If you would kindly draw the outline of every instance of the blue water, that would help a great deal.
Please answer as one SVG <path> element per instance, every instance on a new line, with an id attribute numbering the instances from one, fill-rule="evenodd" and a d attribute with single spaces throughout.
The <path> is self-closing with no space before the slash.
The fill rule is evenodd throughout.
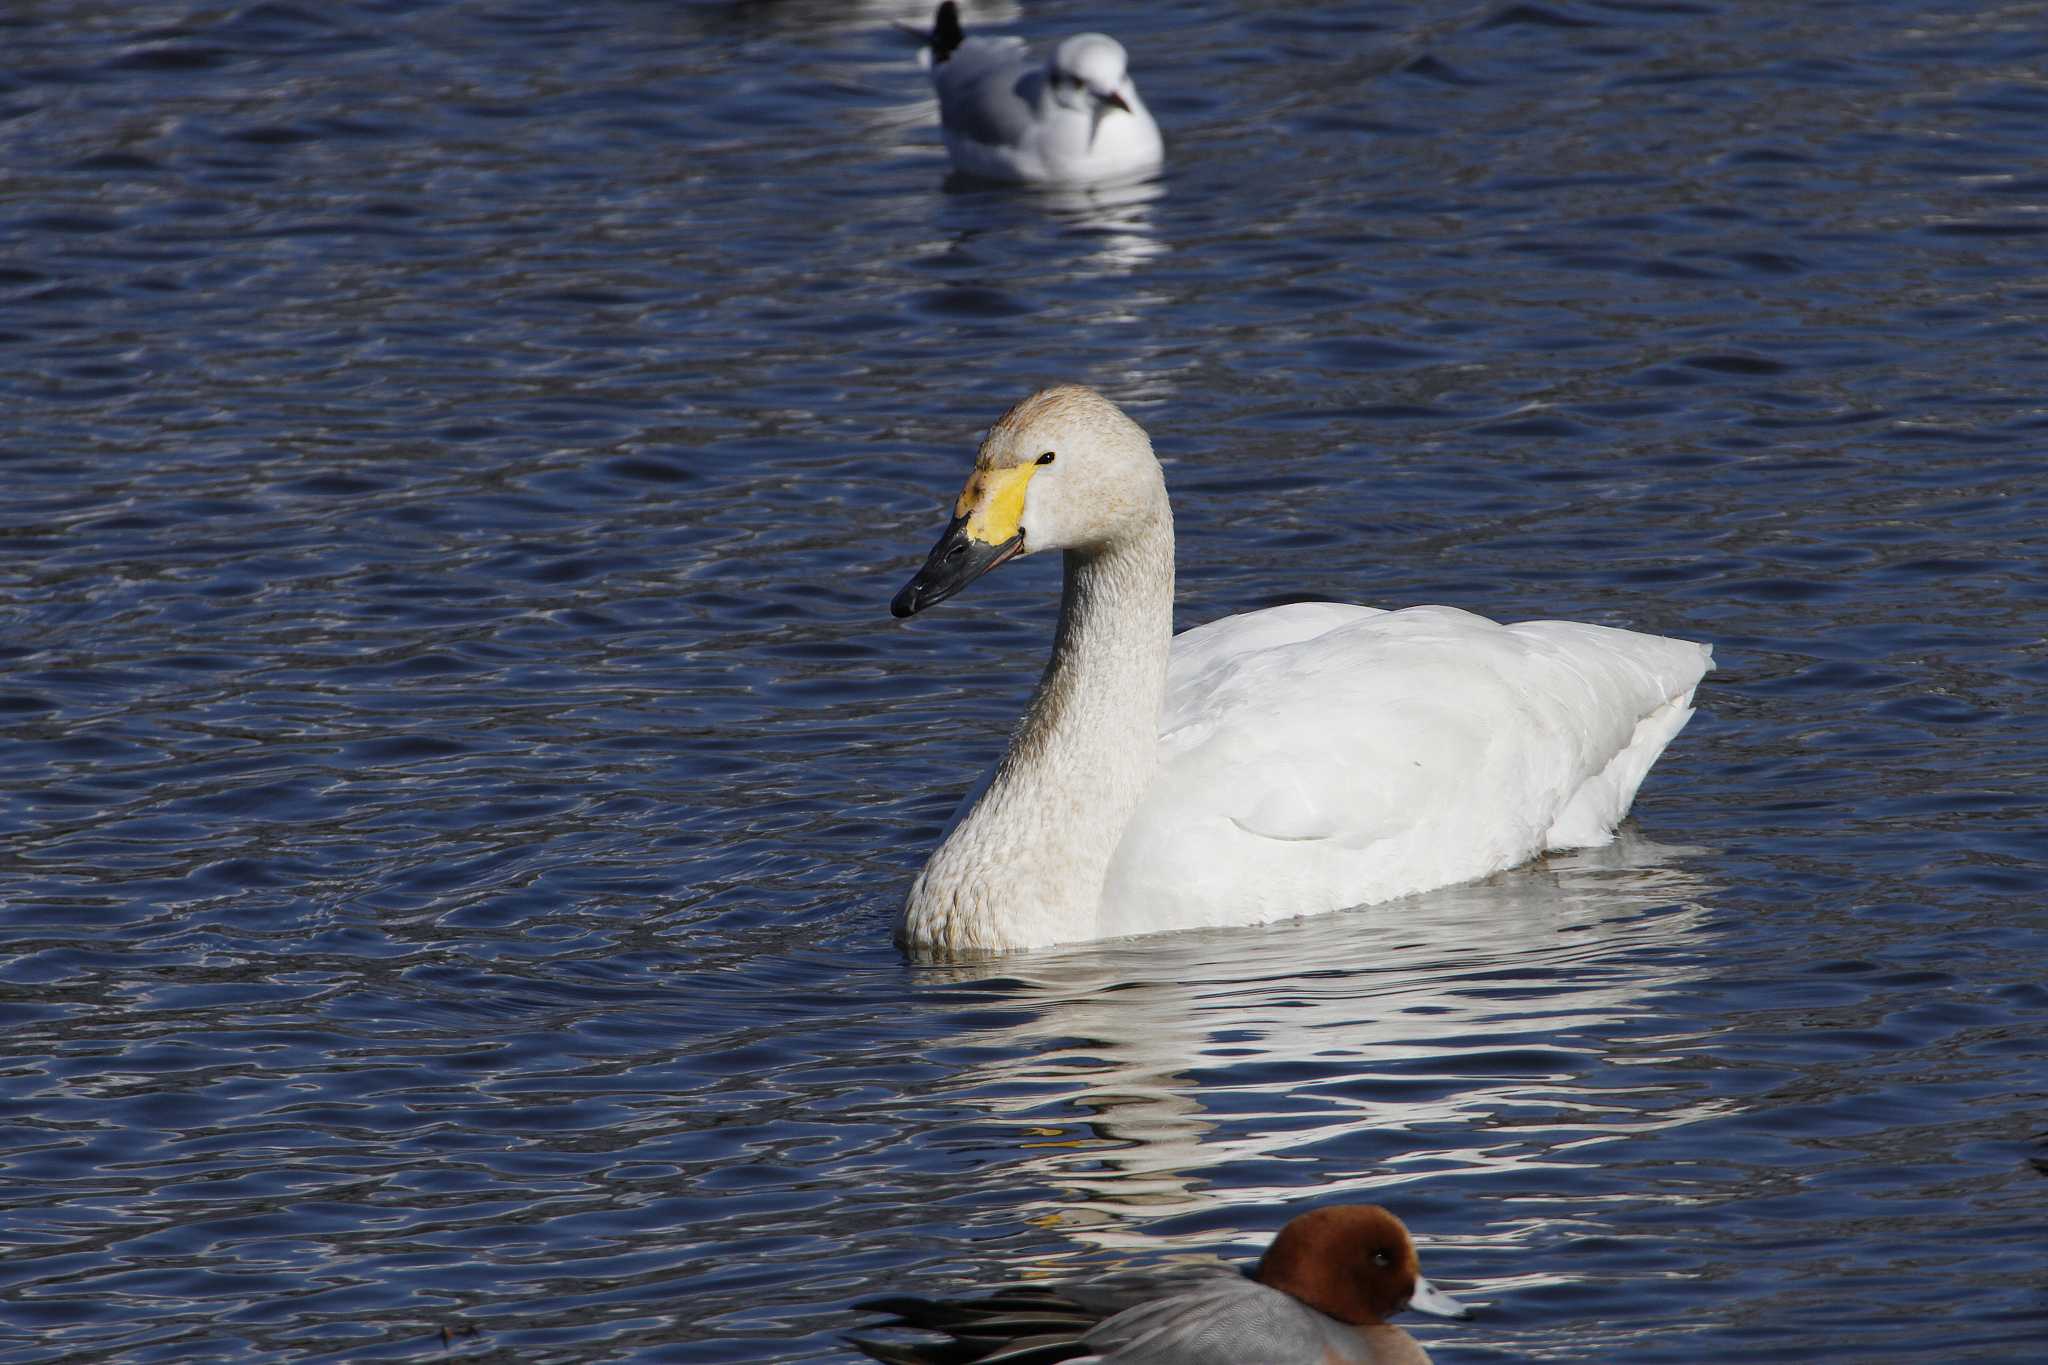
<path id="1" fill-rule="evenodd" d="M 1411 1323 L 1440 1361 L 2023 1361 L 2048 1337 L 2048 1143 L 2048 706 L 2048 32 L 2024 5 L 1741 1 L 967 6 L 969 27 L 1120 34 L 1170 142 L 1164 180 L 1123 195 L 1046 196 L 949 184 L 923 79 L 890 21 L 924 4 L 47 4 L 9 12 L 0 97 L 0 1361 L 841 1361 L 854 1298 L 1254 1249 L 1296 1208 L 1345 1198 L 1387 1202 L 1415 1228 L 1429 1275 L 1483 1310 L 1469 1323 Z M 885 607 L 941 525 L 981 427 L 1034 384 L 1071 377 L 1104 387 L 1154 431 L 1177 507 L 1182 625 L 1300 595 L 1592 620 L 1715 642 L 1720 663 L 1619 844 L 1377 911 L 940 966 L 906 963 L 888 944 L 890 916 L 958 793 L 1000 746 L 1048 642 L 1057 569 L 1025 562 L 904 626 Z"/>

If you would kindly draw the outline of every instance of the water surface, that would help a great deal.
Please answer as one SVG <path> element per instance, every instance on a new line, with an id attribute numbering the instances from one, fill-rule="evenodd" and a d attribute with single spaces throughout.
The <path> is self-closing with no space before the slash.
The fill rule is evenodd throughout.
<path id="1" fill-rule="evenodd" d="M 2025 5 L 1691 3 L 968 6 L 968 20 L 1041 39 L 1096 26 L 1122 36 L 1171 145 L 1164 179 L 1122 194 L 1038 195 L 949 183 L 923 80 L 891 22 L 924 6 L 791 4 L 66 4 L 16 8 L 0 84 L 0 986 L 0 1360 L 841 1361 L 854 1298 L 1258 1248 L 1294 1208 L 1347 1197 L 1389 1203 L 1418 1231 L 1431 1278 L 1484 1308 L 1472 1322 L 1414 1324 L 1440 1361 L 2021 1360 L 2048 1334 L 2044 1155 L 2048 544 L 2048 40 Z M 1000 746 L 1049 638 L 1057 570 L 1024 562 L 903 626 L 885 608 L 940 526 L 981 427 L 1034 384 L 1096 383 L 1153 429 L 1177 504 L 1181 625 L 1304 595 L 1598 621 L 1715 642 L 1720 664 L 1619 844 L 1378 911 L 941 966 L 906 963 L 887 943 L 893 909 L 958 794 Z"/>

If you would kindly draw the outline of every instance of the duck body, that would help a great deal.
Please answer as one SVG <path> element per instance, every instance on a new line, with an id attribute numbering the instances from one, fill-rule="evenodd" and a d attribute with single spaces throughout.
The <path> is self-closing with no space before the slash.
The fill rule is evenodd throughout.
<path id="1" fill-rule="evenodd" d="M 1607 843 L 1652 763 L 1686 722 L 1712 651 L 1695 643 L 1574 622 L 1502 624 L 1446 606 L 1396 611 L 1313 601 L 1230 617 L 1170 638 L 1174 541 L 1162 476 L 1142 430 L 1093 391 L 1068 386 L 1033 395 L 992 427 L 950 530 L 893 607 L 908 616 L 1039 541 L 1064 549 L 1065 586 L 1052 657 L 1006 752 L 967 799 L 907 896 L 896 930 L 900 946 L 944 954 L 1015 949 L 1198 926 L 1250 924 L 1371 904 L 1492 874 L 1549 850 Z"/>
<path id="2" fill-rule="evenodd" d="M 1106 34 L 1079 34 L 1061 41 L 1047 59 L 1034 58 L 1021 38 L 965 37 L 960 29 L 956 7 L 950 1 L 941 8 L 923 55 L 940 105 L 942 136 L 955 169 L 977 178 L 1015 183 L 1075 185 L 1141 178 L 1163 162 L 1163 138 L 1127 72 L 1127 53 Z"/>
<path id="3" fill-rule="evenodd" d="M 954 1341 L 932 1346 L 854 1341 L 871 1358 L 901 1365 L 982 1361 L 1099 1362 L 1110 1365 L 1428 1365 L 1429 1357 L 1409 1334 L 1384 1319 L 1408 1307 L 1444 1316 L 1465 1317 L 1464 1307 L 1422 1278 L 1412 1242 L 1401 1222 L 1379 1206 L 1333 1206 L 1291 1219 L 1257 1267 L 1247 1274 L 1222 1263 L 1186 1264 L 1154 1272 L 1126 1272 L 1072 1285 L 1027 1286 L 977 1298 L 946 1300 L 903 1295 L 864 1301 L 859 1307 L 893 1315 L 898 1325 L 948 1333 Z"/>
<path id="4" fill-rule="evenodd" d="M 1164 1297 L 1147 1300 L 1104 1321 L 1083 1338 L 1092 1359 L 1124 1365 L 1239 1365 L 1253 1361 L 1316 1363 L 1320 1365 L 1427 1365 L 1429 1357 L 1407 1332 L 1390 1324 L 1356 1327 L 1309 1309 L 1286 1293 L 1243 1277 L 1223 1274 Z"/>

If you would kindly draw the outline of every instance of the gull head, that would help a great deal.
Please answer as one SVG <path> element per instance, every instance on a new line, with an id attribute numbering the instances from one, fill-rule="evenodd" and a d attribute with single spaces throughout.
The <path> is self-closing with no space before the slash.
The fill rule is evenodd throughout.
<path id="1" fill-rule="evenodd" d="M 1098 119 L 1109 107 L 1129 112 L 1134 91 L 1128 75 L 1128 59 L 1124 47 L 1114 39 L 1097 32 L 1072 36 L 1062 41 L 1054 50 L 1047 66 L 1048 80 L 1056 100 L 1068 108 L 1093 113 Z"/>

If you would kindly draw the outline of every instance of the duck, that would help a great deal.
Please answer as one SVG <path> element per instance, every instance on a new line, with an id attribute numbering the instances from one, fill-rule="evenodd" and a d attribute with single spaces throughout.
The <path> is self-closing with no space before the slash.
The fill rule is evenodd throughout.
<path id="1" fill-rule="evenodd" d="M 1248 1275 L 1219 1262 L 1181 1265 L 1162 1272 L 1123 1273 L 1067 1286 L 1028 1286 L 970 1299 L 933 1299 L 904 1294 L 863 1300 L 854 1307 L 891 1316 L 883 1325 L 945 1333 L 951 1341 L 923 1346 L 848 1339 L 869 1358 L 897 1365 L 981 1362 L 1034 1365 L 1066 1360 L 1119 1365 L 1426 1365 L 1430 1358 L 1413 1336 L 1385 1320 L 1405 1308 L 1458 1319 L 1469 1315 L 1464 1305 L 1423 1278 L 1413 1241 L 1400 1219 L 1379 1205 L 1332 1205 L 1290 1218 Z"/>
<path id="2" fill-rule="evenodd" d="M 1695 690 L 1712 663 L 1711 646 L 1594 624 L 1541 620 L 1505 625 L 1452 606 L 1377 607 L 1307 600 L 1231 616 L 1172 635 L 1176 546 L 1165 478 L 1146 431 L 1111 400 L 1084 385 L 1062 384 L 1026 396 L 988 428 L 946 529 L 890 606 L 895 618 L 915 617 L 1012 559 L 1058 550 L 1064 583 L 1049 659 L 1004 751 L 962 801 L 902 902 L 893 937 L 905 952 L 941 957 L 997 953 L 1173 930 L 1255 924 L 1366 906 L 1486 877 L 1548 852 L 1607 844 L 1651 766 L 1692 716 Z"/>
<path id="3" fill-rule="evenodd" d="M 1071 186 L 1141 179 L 1162 166 L 1164 151 L 1162 135 L 1128 73 L 1128 53 L 1117 40 L 1101 33 L 1084 33 L 1061 40 L 1045 60 L 1035 59 L 1022 39 L 965 36 L 954 0 L 944 0 L 920 57 L 928 68 L 939 103 L 943 138 L 954 168 L 967 176 L 999 182 Z"/>

